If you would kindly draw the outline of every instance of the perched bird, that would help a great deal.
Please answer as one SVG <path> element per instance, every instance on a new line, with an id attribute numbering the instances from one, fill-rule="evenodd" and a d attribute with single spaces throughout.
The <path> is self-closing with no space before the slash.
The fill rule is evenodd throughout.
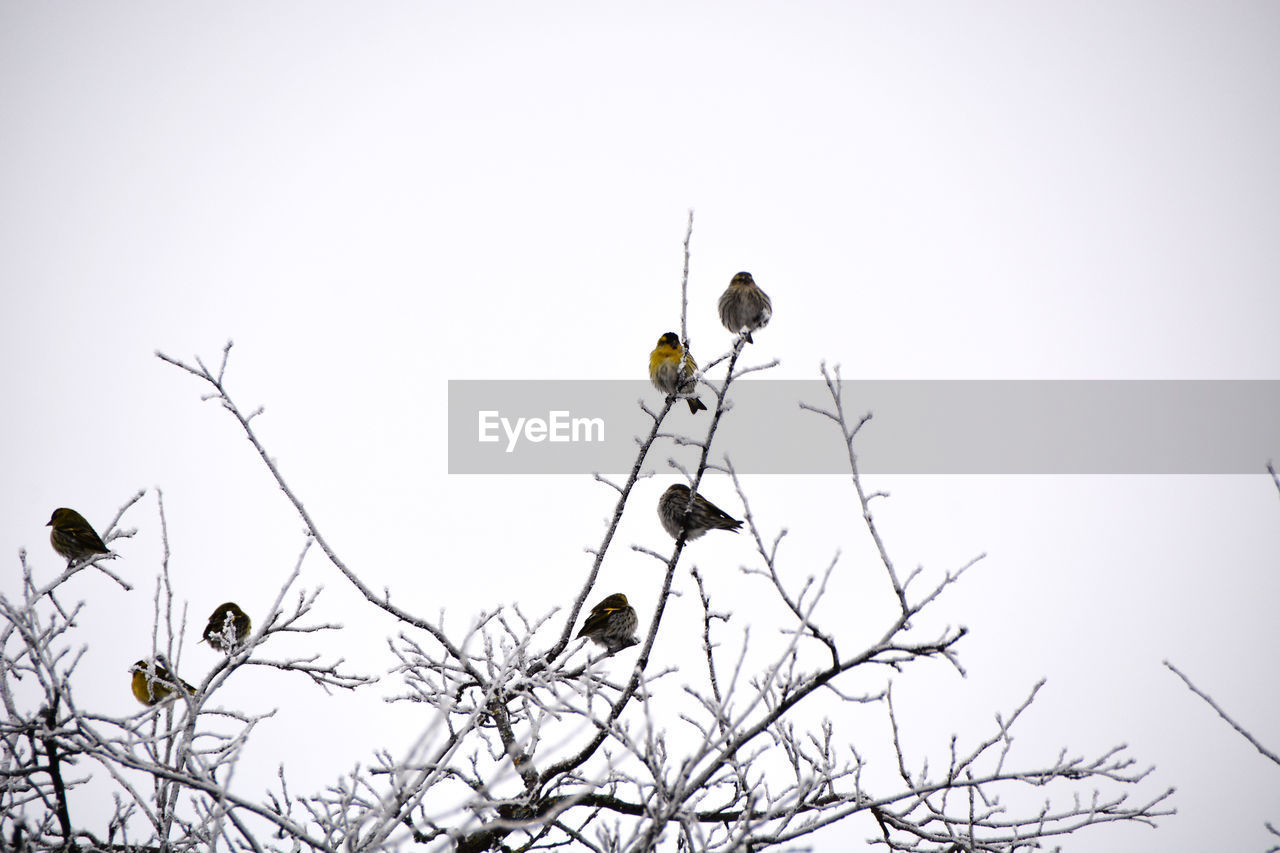
<path id="1" fill-rule="evenodd" d="M 653 385 L 668 395 L 674 394 L 687 400 L 691 414 L 707 408 L 695 394 L 697 379 L 697 366 L 693 358 L 682 345 L 679 336 L 672 331 L 661 336 L 650 357 L 649 373 Z"/>
<path id="2" fill-rule="evenodd" d="M 55 509 L 50 520 L 46 525 L 51 527 L 50 539 L 52 546 L 57 553 L 67 559 L 69 565 L 98 554 L 107 555 L 112 554 L 99 536 L 81 514 L 74 510 L 66 507 Z"/>
<path id="3" fill-rule="evenodd" d="M 696 539 L 712 529 L 721 529 L 737 531 L 743 523 L 733 518 L 696 492 L 687 519 L 687 542 Z M 690 489 L 684 484 L 674 484 L 665 491 L 658 501 L 658 513 L 662 526 L 673 538 L 677 538 L 686 525 L 685 513 L 690 504 Z"/>
<path id="4" fill-rule="evenodd" d="M 247 638 L 252 628 L 251 618 L 234 602 L 226 602 L 218 607 L 209 618 L 207 626 L 203 634 L 203 641 L 207 641 L 213 648 L 226 652 L 231 651 Z"/>
<path id="5" fill-rule="evenodd" d="M 638 624 L 637 612 L 629 604 L 625 594 L 616 593 L 606 597 L 595 606 L 585 620 L 577 637 L 587 637 L 607 649 L 612 654 L 640 642 L 633 634 Z"/>
<path id="6" fill-rule="evenodd" d="M 721 296 L 718 303 L 719 315 L 724 326 L 734 334 L 744 334 L 747 343 L 753 343 L 751 332 L 767 325 L 772 313 L 771 300 L 755 283 L 750 273 L 744 271 L 734 275 L 727 289 Z"/>
<path id="7" fill-rule="evenodd" d="M 167 699 L 178 691 L 178 683 L 185 690 L 193 695 L 196 689 L 182 679 L 176 679 L 168 670 L 156 663 L 154 665 L 154 675 L 148 678 L 148 662 L 140 659 L 131 668 L 132 675 L 131 688 L 136 699 L 145 705 L 153 706 Z"/>

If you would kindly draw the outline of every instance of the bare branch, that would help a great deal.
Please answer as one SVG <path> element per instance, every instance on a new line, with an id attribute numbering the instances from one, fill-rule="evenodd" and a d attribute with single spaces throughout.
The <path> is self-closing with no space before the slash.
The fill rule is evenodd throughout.
<path id="1" fill-rule="evenodd" d="M 1233 719 L 1216 703 L 1212 697 L 1200 689 L 1183 673 L 1169 661 L 1165 660 L 1163 664 L 1183 681 L 1186 687 L 1207 703 L 1223 720 L 1243 737 L 1261 754 L 1276 764 L 1280 765 L 1280 756 L 1268 749 L 1251 734 Z"/>

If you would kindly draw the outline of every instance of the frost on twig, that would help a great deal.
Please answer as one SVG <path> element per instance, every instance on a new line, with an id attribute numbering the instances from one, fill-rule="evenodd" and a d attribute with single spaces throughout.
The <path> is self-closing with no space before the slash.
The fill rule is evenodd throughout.
<path id="1" fill-rule="evenodd" d="M 1185 674 L 1170 661 L 1166 660 L 1162 664 L 1180 679 L 1189 690 L 1209 705 L 1228 726 L 1234 730 L 1262 755 L 1273 763 L 1280 765 L 1280 755 L 1266 746 L 1248 730 L 1231 716 L 1227 712 L 1211 695 L 1199 687 Z M 1268 462 L 1266 468 L 1278 492 L 1280 492 L 1280 478 L 1273 463 Z M 1272 836 L 1280 837 L 1280 834 L 1269 821 L 1264 826 Z M 1268 849 L 1268 853 L 1278 853 L 1280 846 L 1274 846 Z"/>
<path id="2" fill-rule="evenodd" d="M 1215 711 L 1224 722 L 1239 734 L 1262 755 L 1274 763 L 1280 766 L 1280 755 L 1269 749 L 1251 733 L 1227 713 L 1209 694 L 1198 687 L 1179 669 L 1166 659 L 1163 664 L 1180 679 L 1189 690 L 1199 697 Z M 1269 833 L 1280 837 L 1280 835 L 1269 822 L 1264 825 Z M 1280 847 L 1271 847 L 1268 852 L 1280 850 Z"/>

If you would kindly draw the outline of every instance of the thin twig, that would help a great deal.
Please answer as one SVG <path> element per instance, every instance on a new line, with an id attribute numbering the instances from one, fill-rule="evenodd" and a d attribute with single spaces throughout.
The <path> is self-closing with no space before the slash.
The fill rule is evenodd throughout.
<path id="1" fill-rule="evenodd" d="M 1163 664 L 1183 681 L 1186 687 L 1202 699 L 1229 725 L 1250 743 L 1257 751 L 1276 764 L 1280 765 L 1280 756 L 1268 749 L 1251 734 L 1227 714 L 1215 701 L 1212 697 L 1199 688 L 1182 672 L 1168 660 L 1164 660 Z"/>

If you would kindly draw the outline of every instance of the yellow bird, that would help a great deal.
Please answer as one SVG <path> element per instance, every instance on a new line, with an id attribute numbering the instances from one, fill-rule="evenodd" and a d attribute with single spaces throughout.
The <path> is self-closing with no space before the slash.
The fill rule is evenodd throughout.
<path id="1" fill-rule="evenodd" d="M 193 696 L 197 690 L 182 679 L 177 679 L 165 668 L 156 663 L 154 667 L 154 676 L 148 678 L 148 662 L 140 659 L 131 668 L 132 675 L 131 686 L 133 694 L 138 701 L 148 706 L 153 706 L 169 698 L 179 690 L 178 685 Z"/>
<path id="2" fill-rule="evenodd" d="M 661 336 L 650 357 L 649 372 L 653 385 L 668 395 L 675 395 L 686 400 L 692 414 L 707 408 L 695 394 L 698 368 L 690 353 L 683 346 L 677 333 L 669 332 Z"/>
<path id="3" fill-rule="evenodd" d="M 637 612 L 629 604 L 625 594 L 615 593 L 600 601 L 591 611 L 585 620 L 577 637 L 586 637 L 614 653 L 640 642 L 633 634 L 638 624 Z"/>

